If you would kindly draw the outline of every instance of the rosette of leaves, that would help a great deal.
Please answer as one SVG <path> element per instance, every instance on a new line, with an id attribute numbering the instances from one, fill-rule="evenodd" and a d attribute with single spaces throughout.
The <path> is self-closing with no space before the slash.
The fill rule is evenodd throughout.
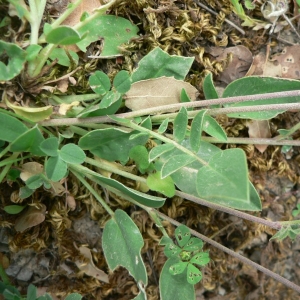
<path id="1" fill-rule="evenodd" d="M 166 244 L 164 251 L 165 255 L 173 262 L 169 268 L 169 272 L 173 275 L 177 275 L 181 274 L 186 273 L 186 279 L 188 283 L 194 285 L 198 283 L 202 278 L 202 273 L 198 267 L 204 267 L 210 260 L 209 253 L 202 251 L 203 246 L 203 242 L 200 238 L 191 237 L 190 231 L 188 227 L 184 225 L 180 225 L 175 231 L 175 237 L 178 245 L 174 244 L 170 238 L 162 238 L 161 244 Z"/>

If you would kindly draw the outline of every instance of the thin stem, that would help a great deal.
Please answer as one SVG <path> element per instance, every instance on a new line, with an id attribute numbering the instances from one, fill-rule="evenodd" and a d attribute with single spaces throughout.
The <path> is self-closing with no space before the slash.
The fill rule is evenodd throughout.
<path id="1" fill-rule="evenodd" d="M 279 223 L 283 226 L 290 225 L 300 225 L 300 220 L 294 220 L 290 221 L 282 221 L 277 223 Z"/>
<path id="2" fill-rule="evenodd" d="M 0 174 L 0 183 L 1 183 L 6 175 L 10 169 L 13 163 L 13 160 L 21 153 L 17 152 L 15 153 L 14 153 L 10 156 L 11 160 L 12 161 L 8 162 L 2 170 Z"/>
<path id="3" fill-rule="evenodd" d="M 113 116 L 129 119 L 135 117 L 164 113 L 169 111 L 178 110 L 182 107 L 190 108 L 203 107 L 220 104 L 262 100 L 284 97 L 300 97 L 300 90 L 296 90 L 294 91 L 290 91 L 280 92 L 261 94 L 242 96 L 215 99 L 213 100 L 205 100 L 173 104 L 154 107 L 149 108 L 127 113 L 117 114 Z M 75 118 L 55 119 L 45 121 L 41 122 L 42 125 L 49 126 L 77 125 L 83 124 L 94 123 L 98 123 L 113 122 L 109 117 L 103 116 L 101 117 L 94 117 L 82 119 Z M 174 117 L 178 114 L 174 113 L 175 114 L 167 114 L 160 116 L 156 116 L 152 117 L 152 121 L 165 119 L 172 115 Z M 243 112 L 244 107 L 236 107 L 237 109 L 241 109 Z M 259 105 L 259 110 L 266 106 Z M 271 105 L 267 106 L 271 108 Z M 193 113 L 189 111 L 188 113 Z"/>
<path id="4" fill-rule="evenodd" d="M 230 255 L 238 259 L 242 262 L 251 266 L 276 280 L 277 281 L 283 284 L 299 293 L 300 293 L 300 287 L 292 282 L 281 276 L 262 266 L 239 254 L 227 248 L 207 237 L 201 234 L 194 230 L 190 229 L 191 234 L 199 238 L 213 246 Z M 162 213 L 157 211 L 157 214 L 163 219 L 168 221 L 174 225 L 176 226 L 180 226 L 182 224 L 178 222 L 169 217 Z"/>
<path id="5" fill-rule="evenodd" d="M 277 230 L 280 230 L 282 226 L 281 227 L 281 222 L 275 222 L 267 220 L 239 211 L 236 210 L 231 208 L 222 206 L 214 203 L 209 202 L 205 200 L 194 196 L 189 194 L 184 193 L 180 191 L 176 191 L 175 194 L 180 197 L 191 201 L 198 204 L 227 213 L 253 222 L 259 223 Z"/>
<path id="6" fill-rule="evenodd" d="M 52 99 L 58 103 L 61 104 L 71 104 L 71 103 L 76 101 L 81 102 L 97 99 L 101 99 L 101 95 L 95 94 L 88 94 L 76 95 L 58 96 L 53 94 L 53 95 L 50 96 L 50 99 Z"/>
<path id="7" fill-rule="evenodd" d="M 26 155 L 28 156 L 24 156 L 20 158 L 12 158 L 12 156 L 5 159 L 0 162 L 0 167 L 2 167 L 8 164 L 8 163 L 12 163 L 11 164 L 25 159 L 30 158 L 33 156 L 31 155 Z"/>
<path id="8" fill-rule="evenodd" d="M 81 182 L 91 193 L 100 203 L 104 208 L 111 216 L 112 217 L 114 216 L 114 212 L 111 209 L 102 198 L 84 178 L 80 174 L 80 166 L 74 165 L 69 165 L 69 168 L 71 171 Z"/>

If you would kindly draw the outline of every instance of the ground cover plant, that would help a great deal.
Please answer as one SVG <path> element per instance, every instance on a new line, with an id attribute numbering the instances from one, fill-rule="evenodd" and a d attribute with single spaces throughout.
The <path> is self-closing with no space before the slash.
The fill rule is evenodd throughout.
<path id="1" fill-rule="evenodd" d="M 289 219 L 282 221 L 257 216 L 264 206 L 249 173 L 247 151 L 231 144 L 283 145 L 286 153 L 300 144 L 294 137 L 300 123 L 288 128 L 278 126 L 276 137 L 271 138 L 255 134 L 249 139 L 229 138 L 220 117 L 251 121 L 260 133 L 263 124 L 289 111 L 299 109 L 300 84 L 298 80 L 255 75 L 239 78 L 228 83 L 222 92 L 217 92 L 212 75 L 214 69 L 202 71 L 201 87 L 205 100 L 198 100 L 199 87 L 192 86 L 193 80 L 189 76 L 195 62 L 194 57 L 167 53 L 162 45 L 146 52 L 133 69 L 125 63 L 111 73 L 111 66 L 104 64 L 101 70 L 96 67 L 98 62 L 130 52 L 132 41 L 138 41 L 138 27 L 124 18 L 105 14 L 117 1 L 111 1 L 90 13 L 85 13 L 85 7 L 81 9 L 81 17 L 74 26 L 60 25 L 82 1 L 76 1 L 69 5 L 63 14 L 50 23 L 46 21 L 45 2 L 21 2 L 9 1 L 10 14 L 18 17 L 24 26 L 28 22 L 30 26 L 29 39 L 15 44 L 2 39 L 0 49 L 5 58 L 0 65 L 3 84 L 2 99 L 3 106 L 0 110 L 1 171 L 0 177 L 2 184 L 9 184 L 16 189 L 13 198 L 3 200 L 3 214 L 8 217 L 0 225 L 10 227 L 18 233 L 10 243 L 11 251 L 32 246 L 40 251 L 48 246 L 41 240 L 50 238 L 48 223 L 56 229 L 54 237 L 60 250 L 70 259 L 70 246 L 74 254 L 76 266 L 84 273 L 94 279 L 91 293 L 87 284 L 85 289 L 75 287 L 67 292 L 79 292 L 86 297 L 109 297 L 109 293 L 96 296 L 98 285 L 112 284 L 112 290 L 116 285 L 108 272 L 125 268 L 133 279 L 135 288 L 130 299 L 152 299 L 149 289 L 149 271 L 146 267 L 143 249 L 147 240 L 141 232 L 144 225 L 134 218 L 130 210 L 145 212 L 144 218 L 152 222 L 152 235 L 156 241 L 156 250 L 161 248 L 160 273 L 157 282 L 160 299 L 196 299 L 196 288 L 208 267 L 218 264 L 218 259 L 211 260 L 212 245 L 272 277 L 296 293 L 300 291 L 298 285 L 227 248 L 194 230 L 200 219 L 206 216 L 200 214 L 191 222 L 179 214 L 174 218 L 167 208 L 184 199 L 196 207 L 202 206 L 258 224 L 257 232 L 264 230 L 278 240 L 296 240 L 300 230 L 297 218 L 299 207 L 295 205 Z M 67 244 L 68 214 L 76 210 L 85 193 L 94 200 L 87 207 L 104 229 L 101 233 L 101 247 L 92 253 L 83 241 Z M 103 44 L 93 50 L 97 52 L 90 56 L 96 62 L 79 65 L 82 58 L 65 46 L 76 44 L 83 53 L 91 43 L 99 39 L 97 27 L 101 28 Z M 0 292 L 8 299 L 21 299 L 26 298 L 9 281 L 3 267 L 0 274 L 2 279 Z M 20 106 L 13 102 L 18 93 L 15 87 L 19 84 L 29 97 L 27 103 L 23 98 Z M 36 287 L 29 285 L 26 299 L 50 299 L 50 295 L 36 296 Z M 66 299 L 81 299 L 80 294 L 70 294 Z M 230 61 L 230 54 L 223 62 L 224 66 Z M 102 268 L 97 268 L 93 263 L 94 258 Z M 57 90 L 48 85 L 57 82 Z M 47 198 L 41 197 L 41 193 L 47 193 Z M 174 234 L 170 223 L 176 226 Z M 37 95 L 37 99 L 32 101 L 32 95 Z M 36 13 L 40 18 L 33 18 Z"/>

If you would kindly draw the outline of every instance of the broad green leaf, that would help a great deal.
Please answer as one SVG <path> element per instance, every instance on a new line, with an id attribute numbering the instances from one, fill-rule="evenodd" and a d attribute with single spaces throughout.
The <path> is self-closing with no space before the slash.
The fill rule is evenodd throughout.
<path id="1" fill-rule="evenodd" d="M 100 109 L 106 109 L 115 103 L 118 102 L 121 97 L 121 94 L 119 92 L 109 91 L 108 91 L 103 98 L 100 103 L 99 106 Z"/>
<path id="2" fill-rule="evenodd" d="M 185 246 L 188 242 L 190 239 L 191 235 L 190 231 L 188 227 L 184 225 L 179 225 L 175 230 L 175 236 L 178 243 L 181 248 Z"/>
<path id="3" fill-rule="evenodd" d="M 174 183 L 171 177 L 170 176 L 163 178 L 161 178 L 161 176 L 160 172 L 155 172 L 157 173 L 151 173 L 147 178 L 147 184 L 148 186 L 151 190 L 156 191 L 170 198 L 174 196 L 175 194 L 175 188 Z"/>
<path id="4" fill-rule="evenodd" d="M 131 78 L 128 72 L 124 70 L 120 70 L 122 71 L 118 72 L 113 81 L 113 85 L 119 93 L 123 94 L 130 90 L 131 84 Z"/>
<path id="5" fill-rule="evenodd" d="M 170 55 L 165 52 L 158 47 L 157 47 L 141 59 L 139 63 L 137 68 L 132 75 L 132 83 L 143 80 L 156 78 L 164 76 L 169 77 L 173 77 L 178 80 L 183 80 L 187 74 L 195 58 L 178 56 L 174 55 Z"/>
<path id="6" fill-rule="evenodd" d="M 71 27 L 63 25 L 51 30 L 50 32 L 46 34 L 46 41 L 51 44 L 62 45 L 70 45 L 78 43 L 81 39 L 81 37 L 80 33 Z"/>
<path id="7" fill-rule="evenodd" d="M 236 80 L 228 85 L 223 93 L 223 97 L 243 96 L 248 95 L 253 95 L 263 93 L 281 92 L 285 91 L 300 90 L 300 80 L 295 80 L 285 79 L 266 77 L 261 77 L 249 76 Z M 270 99 L 254 101 L 249 101 L 230 104 L 224 105 L 227 107 L 254 106 L 259 105 L 265 105 L 285 103 L 295 103 L 299 102 L 299 97 L 285 97 Z M 281 113 L 285 110 L 275 110 L 273 111 L 245 112 L 228 114 L 228 116 L 236 118 L 257 119 L 257 120 L 270 119 Z"/>
<path id="8" fill-rule="evenodd" d="M 191 258 L 190 263 L 199 265 L 200 266 L 205 266 L 210 260 L 209 253 L 207 252 L 202 252 L 198 253 Z"/>
<path id="9" fill-rule="evenodd" d="M 197 238 L 193 238 L 195 237 L 191 238 L 190 239 L 183 248 L 183 250 L 188 251 L 197 251 L 202 249 L 203 247 L 203 241 L 201 239 Z"/>
<path id="10" fill-rule="evenodd" d="M 131 149 L 129 153 L 129 157 L 134 160 L 137 166 L 141 172 L 143 172 L 148 168 L 150 164 L 148 160 L 148 152 L 145 146 L 139 145 L 137 145 Z"/>
<path id="11" fill-rule="evenodd" d="M 41 150 L 39 146 L 40 146 L 41 142 L 43 142 L 44 138 L 37 126 L 35 126 L 24 133 L 11 143 L 10 147 L 10 151 L 15 152 L 29 152 L 35 155 L 39 155 L 43 156 L 44 154 Z"/>
<path id="12" fill-rule="evenodd" d="M 79 57 L 76 52 L 72 51 L 73 50 L 68 50 L 69 54 L 72 58 L 73 62 L 70 59 L 66 52 L 66 50 L 62 48 L 54 48 L 49 57 L 52 60 L 58 59 L 57 63 L 63 66 L 70 67 L 72 62 L 73 64 L 78 65 Z"/>
<path id="13" fill-rule="evenodd" d="M 155 207 L 155 208 L 163 206 L 164 202 L 165 202 L 165 198 L 158 197 L 143 193 L 133 189 L 127 187 L 118 181 L 110 178 L 108 178 L 94 172 L 93 171 L 93 175 L 89 175 L 87 174 L 88 177 L 97 183 L 101 185 L 103 185 L 114 188 L 117 190 L 130 197 L 137 202 L 150 207 Z M 83 167 L 82 168 L 89 170 L 87 168 Z"/>
<path id="14" fill-rule="evenodd" d="M 64 299 L 67 300 L 81 300 L 82 298 L 83 297 L 79 294 L 77 293 L 73 293 L 69 295 Z"/>
<path id="15" fill-rule="evenodd" d="M 223 129 L 216 120 L 209 115 L 205 115 L 204 119 L 203 130 L 204 131 L 208 134 L 214 137 L 220 141 L 224 141 L 225 142 L 227 141 L 227 137 L 225 132 Z"/>
<path id="16" fill-rule="evenodd" d="M 26 184 L 27 188 L 34 190 L 38 188 L 44 184 L 45 180 L 44 176 L 41 174 L 31 176 L 27 181 L 26 179 Z"/>
<path id="17" fill-rule="evenodd" d="M 149 116 L 144 119 L 143 120 L 140 125 L 145 128 L 151 130 L 152 130 L 152 122 L 150 116 Z"/>
<path id="18" fill-rule="evenodd" d="M 161 300 L 173 300 L 178 299 L 191 300 L 195 300 L 195 293 L 193 285 L 189 284 L 187 281 L 187 275 L 186 271 L 181 274 L 176 275 L 172 275 L 169 271 L 171 266 L 178 262 L 178 258 L 169 258 L 166 262 L 162 270 L 159 281 L 160 297 Z"/>
<path id="19" fill-rule="evenodd" d="M 26 61 L 31 61 L 35 59 L 36 59 L 37 56 L 42 48 L 42 46 L 36 44 L 32 44 L 26 48 Z"/>
<path id="20" fill-rule="evenodd" d="M 16 205 L 9 205 L 4 207 L 4 211 L 10 214 L 17 214 L 21 212 L 26 206 Z"/>
<path id="21" fill-rule="evenodd" d="M 221 204 L 243 210 L 246 209 L 243 204 L 247 204 L 250 202 L 249 195 L 250 195 L 249 190 L 248 173 L 246 157 L 242 149 L 228 149 L 214 155 L 209 161 L 209 165 L 202 168 L 198 171 L 197 178 L 197 190 L 199 197 L 214 202 L 218 201 Z"/>
<path id="22" fill-rule="evenodd" d="M 157 158 L 163 154 L 172 150 L 173 148 L 174 150 L 174 145 L 170 144 L 162 144 L 164 145 L 159 145 L 151 149 L 149 153 L 149 161 L 152 161 Z"/>
<path id="23" fill-rule="evenodd" d="M 148 281 L 146 269 L 141 256 L 141 250 L 144 245 L 143 238 L 138 228 L 133 221 L 124 211 L 117 209 L 115 212 L 114 217 L 106 223 L 103 231 L 102 242 L 102 246 L 106 261 L 110 269 L 114 270 L 119 266 L 125 267 L 136 282 L 141 283 L 146 286 Z"/>
<path id="24" fill-rule="evenodd" d="M 34 189 L 30 189 L 29 187 L 25 186 L 23 188 L 22 186 L 19 190 L 19 195 L 20 199 L 25 199 L 32 195 L 34 193 Z"/>
<path id="25" fill-rule="evenodd" d="M 162 134 L 167 130 L 169 121 L 169 118 L 168 118 L 164 120 L 160 125 L 158 129 L 158 133 L 161 134 Z"/>
<path id="26" fill-rule="evenodd" d="M 99 57 L 106 58 L 113 57 L 121 55 L 119 47 L 124 43 L 128 42 L 132 38 L 137 37 L 138 27 L 134 25 L 129 21 L 119 16 L 109 15 L 101 15 L 94 18 L 92 22 L 88 22 L 77 30 L 82 34 L 88 32 L 88 35 L 76 45 L 84 52 L 86 52 L 86 47 L 90 45 L 93 41 L 98 41 L 100 37 L 104 39 L 104 43 L 102 51 Z"/>
<path id="27" fill-rule="evenodd" d="M 185 89 L 183 88 L 180 95 L 180 102 L 182 103 L 191 102 L 191 100 L 188 95 Z M 189 108 L 188 110 L 191 109 L 193 108 Z"/>
<path id="28" fill-rule="evenodd" d="M 204 118 L 207 111 L 208 110 L 201 110 L 194 118 L 192 122 L 190 134 L 190 142 L 191 148 L 194 152 L 198 152 L 198 151 L 200 147 L 202 133 L 204 122 Z"/>
<path id="29" fill-rule="evenodd" d="M 12 104 L 7 100 L 6 102 L 5 100 L 6 105 L 13 110 L 16 114 L 26 118 L 31 121 L 33 122 L 37 122 L 42 121 L 46 119 L 51 115 L 53 111 L 53 107 L 52 106 L 38 107 L 31 107 L 19 106 Z"/>
<path id="30" fill-rule="evenodd" d="M 30 284 L 28 287 L 27 292 L 27 300 L 36 300 L 37 296 L 37 289 L 34 285 Z"/>
<path id="31" fill-rule="evenodd" d="M 169 268 L 169 272 L 173 275 L 177 275 L 183 273 L 186 268 L 188 264 L 188 262 L 178 261 L 180 262 L 178 262 L 174 264 Z"/>
<path id="32" fill-rule="evenodd" d="M 55 182 L 60 180 L 66 176 L 67 170 L 67 163 L 64 161 L 58 156 L 54 157 L 50 157 L 45 163 L 45 170 L 47 177 L 51 180 Z"/>
<path id="33" fill-rule="evenodd" d="M 109 78 L 104 72 L 100 71 L 96 71 L 93 75 L 90 76 L 89 81 L 90 86 L 95 93 L 102 95 L 106 93 L 110 90 L 111 87 L 111 83 Z"/>
<path id="34" fill-rule="evenodd" d="M 175 118 L 174 123 L 173 134 L 175 139 L 179 144 L 185 137 L 188 121 L 188 116 L 187 111 L 185 107 L 181 107 L 180 111 L 178 113 Z"/>
<path id="35" fill-rule="evenodd" d="M 187 269 L 187 282 L 192 285 L 194 285 L 201 281 L 202 277 L 202 273 L 198 268 L 191 264 L 188 264 Z"/>
<path id="36" fill-rule="evenodd" d="M 58 138 L 54 137 L 51 137 L 45 140 L 40 144 L 40 148 L 46 155 L 51 156 L 57 156 L 58 154 L 58 150 L 59 142 Z"/>
<path id="37" fill-rule="evenodd" d="M 1 127 L 0 134 L 0 140 L 11 142 L 12 142 L 27 131 L 28 131 L 28 128 L 20 121 L 18 119 L 1 112 L 0 113 L 0 129 Z"/>
<path id="38" fill-rule="evenodd" d="M 164 178 L 172 174 L 180 169 L 185 166 L 195 161 L 195 158 L 187 154 L 178 154 L 180 155 L 175 155 L 169 158 L 163 165 L 161 169 L 161 174 L 162 178 Z"/>
<path id="39" fill-rule="evenodd" d="M 174 243 L 173 242 L 171 238 L 169 237 L 163 236 L 160 241 L 159 244 L 160 245 L 166 245 Z"/>
<path id="40" fill-rule="evenodd" d="M 172 242 L 173 243 L 166 244 L 165 248 L 164 249 L 164 253 L 168 258 L 173 257 L 177 257 L 182 250 L 181 248 L 180 248 Z"/>
<path id="41" fill-rule="evenodd" d="M 134 139 L 130 139 L 131 133 L 122 130 L 117 128 L 110 128 L 106 129 L 100 129 L 92 131 L 80 138 L 78 145 L 84 150 L 89 150 L 93 154 L 102 158 L 109 161 L 115 161 L 117 160 L 123 163 L 127 162 L 129 158 L 129 153 L 131 148 L 137 145 L 143 145 L 148 141 L 148 136 L 143 135 L 138 137 Z"/>
<path id="42" fill-rule="evenodd" d="M 5 41 L 0 40 L 0 56 L 8 56 L 8 63 L 6 64 L 1 61 L 0 62 L 0 81 L 7 81 L 12 79 L 18 75 L 22 70 L 24 66 L 26 59 L 26 52 L 23 50 L 18 46 L 16 44 L 4 42 Z"/>
<path id="43" fill-rule="evenodd" d="M 60 158 L 67 163 L 76 164 L 82 164 L 84 161 L 86 157 L 85 153 L 84 152 L 81 148 L 74 144 L 72 143 L 70 143 L 65 145 L 60 149 L 59 154 Z"/>

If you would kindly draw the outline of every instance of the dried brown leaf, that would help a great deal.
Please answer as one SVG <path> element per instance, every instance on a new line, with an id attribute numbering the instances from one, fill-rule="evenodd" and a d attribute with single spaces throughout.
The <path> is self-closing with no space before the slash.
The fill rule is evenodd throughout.
<path id="1" fill-rule="evenodd" d="M 125 96 L 125 105 L 132 110 L 137 110 L 178 103 L 180 102 L 180 95 L 183 87 L 192 101 L 196 101 L 197 89 L 190 84 L 181 80 L 178 80 L 172 77 L 159 77 L 159 78 L 144 80 L 132 84 L 131 88 Z"/>
<path id="2" fill-rule="evenodd" d="M 36 162 L 29 162 L 22 165 L 22 170 L 20 174 L 20 178 L 25 182 L 27 180 L 31 177 L 35 175 L 39 174 L 43 172 L 43 165 Z"/>
<path id="3" fill-rule="evenodd" d="M 109 283 L 108 275 L 104 272 L 96 267 L 93 262 L 92 257 L 90 250 L 86 247 L 82 246 L 79 249 L 80 253 L 86 258 L 89 260 L 89 263 L 87 264 L 80 261 L 77 261 L 75 262 L 78 268 L 86 274 L 86 275 L 91 276 L 97 279 L 106 283 Z"/>
<path id="4" fill-rule="evenodd" d="M 254 138 L 269 138 L 271 137 L 271 133 L 268 120 L 253 120 L 247 123 L 248 129 L 249 137 Z M 266 149 L 268 145 L 254 145 L 262 154 Z"/>
<path id="5" fill-rule="evenodd" d="M 24 211 L 16 221 L 14 226 L 16 231 L 22 232 L 31 227 L 38 225 L 44 221 L 45 219 L 46 210 L 46 206 L 42 203 L 39 208 L 33 206 L 29 207 L 26 211 Z"/>

